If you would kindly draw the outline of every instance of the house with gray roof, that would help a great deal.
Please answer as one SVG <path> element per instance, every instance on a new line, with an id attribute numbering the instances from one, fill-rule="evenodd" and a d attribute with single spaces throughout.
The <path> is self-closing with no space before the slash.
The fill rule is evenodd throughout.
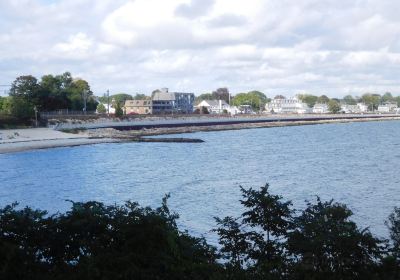
<path id="1" fill-rule="evenodd" d="M 152 96 L 153 106 L 153 114 L 166 114 L 177 113 L 186 114 L 193 113 L 193 105 L 195 98 L 194 93 L 173 92 L 169 92 L 167 88 L 162 88 L 161 90 L 157 90 L 153 92 Z"/>

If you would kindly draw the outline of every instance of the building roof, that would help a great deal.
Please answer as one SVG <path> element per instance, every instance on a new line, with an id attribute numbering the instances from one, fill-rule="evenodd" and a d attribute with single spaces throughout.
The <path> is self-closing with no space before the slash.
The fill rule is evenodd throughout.
<path id="1" fill-rule="evenodd" d="M 152 99 L 154 101 L 174 101 L 175 99 L 175 95 L 176 94 L 163 91 L 156 91 L 153 96 Z"/>
<path id="2" fill-rule="evenodd" d="M 227 106 L 228 105 L 226 101 L 225 100 L 202 100 L 204 101 L 200 102 L 198 106 L 203 103 L 203 102 L 208 104 L 208 106 L 215 107 L 219 106 L 220 103 L 219 102 L 221 101 L 221 105 L 223 106 Z"/>
<path id="3" fill-rule="evenodd" d="M 125 102 L 125 106 L 150 106 L 152 105 L 152 101 L 150 100 L 144 99 L 140 99 L 142 100 L 126 100 Z"/>

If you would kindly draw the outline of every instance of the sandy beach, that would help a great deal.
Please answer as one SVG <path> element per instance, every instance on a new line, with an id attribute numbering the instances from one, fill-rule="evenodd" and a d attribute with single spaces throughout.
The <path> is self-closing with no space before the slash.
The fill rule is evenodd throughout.
<path id="1" fill-rule="evenodd" d="M 92 144 L 116 142 L 120 140 L 105 138 L 94 138 L 85 133 L 76 134 L 66 133 L 48 128 L 31 128 L 29 129 L 20 129 L 0 130 L 0 154 L 25 151 L 29 150 L 62 147 L 67 147 Z"/>

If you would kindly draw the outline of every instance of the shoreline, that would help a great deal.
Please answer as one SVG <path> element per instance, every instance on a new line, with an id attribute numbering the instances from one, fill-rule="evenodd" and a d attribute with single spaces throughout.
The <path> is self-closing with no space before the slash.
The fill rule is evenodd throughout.
<path id="1" fill-rule="evenodd" d="M 21 152 L 34 150 L 64 147 L 73 147 L 77 146 L 110 143 L 145 142 L 153 142 L 147 141 L 142 137 L 201 132 L 206 132 L 232 130 L 250 129 L 276 127 L 311 125 L 325 124 L 380 121 L 391 121 L 400 120 L 400 116 L 387 116 L 389 117 L 374 118 L 332 119 L 309 121 L 300 121 L 280 122 L 280 121 L 261 123 L 250 123 L 230 124 L 203 126 L 193 126 L 171 127 L 154 128 L 137 130 L 119 130 L 112 128 L 102 128 L 84 131 L 77 134 L 68 133 L 54 130 L 50 128 L 13 129 L 11 130 L 0 130 L 0 154 L 4 154 Z M 167 139 L 165 142 L 174 142 Z"/>

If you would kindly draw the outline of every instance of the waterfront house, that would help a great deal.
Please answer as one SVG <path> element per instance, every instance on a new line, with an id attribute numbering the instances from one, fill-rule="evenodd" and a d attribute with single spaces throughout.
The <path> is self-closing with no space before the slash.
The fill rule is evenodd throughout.
<path id="1" fill-rule="evenodd" d="M 312 110 L 312 113 L 318 114 L 322 114 L 329 113 L 328 106 L 327 104 L 323 103 L 319 103 L 315 104 Z"/>
<path id="2" fill-rule="evenodd" d="M 233 116 L 239 114 L 243 113 L 242 112 L 240 108 L 236 106 L 229 106 L 229 108 L 227 110 L 229 114 Z"/>
<path id="3" fill-rule="evenodd" d="M 367 105 L 363 103 L 358 103 L 355 105 L 349 105 L 345 104 L 341 105 L 341 111 L 345 113 L 355 114 L 364 113 L 368 112 L 368 105 Z"/>
<path id="4" fill-rule="evenodd" d="M 360 112 L 363 113 L 368 112 L 368 105 L 367 105 L 363 103 L 357 103 L 357 107 L 358 107 Z"/>
<path id="5" fill-rule="evenodd" d="M 254 114 L 254 112 L 251 105 L 239 105 L 239 107 L 238 108 L 240 113 L 243 114 Z"/>
<path id="6" fill-rule="evenodd" d="M 378 106 L 378 112 L 382 113 L 386 113 L 397 112 L 397 103 L 393 103 L 389 102 L 387 103 L 385 103 Z"/>
<path id="7" fill-rule="evenodd" d="M 347 114 L 350 113 L 359 113 L 361 112 L 359 106 L 355 105 L 352 105 L 345 104 L 341 105 L 341 111 Z"/>
<path id="8" fill-rule="evenodd" d="M 153 92 L 152 97 L 153 110 L 153 114 L 177 113 L 188 114 L 193 113 L 193 105 L 195 98 L 194 93 L 173 92 L 169 92 L 168 88 L 162 88 L 161 90 L 157 90 Z"/>
<path id="9" fill-rule="evenodd" d="M 132 114 L 152 114 L 153 107 L 152 100 L 126 100 L 124 108 L 125 114 L 129 115 Z"/>
<path id="10" fill-rule="evenodd" d="M 206 108 L 210 114 L 221 114 L 225 112 L 227 112 L 231 109 L 228 103 L 224 100 L 204 100 L 200 102 L 196 107 L 197 108 L 201 111 L 202 108 Z"/>
<path id="11" fill-rule="evenodd" d="M 282 95 L 278 95 L 268 103 L 265 105 L 265 109 L 267 112 L 274 113 L 287 113 L 289 114 L 293 113 L 298 114 L 302 114 L 311 112 L 311 110 L 306 103 L 301 102 L 297 97 L 286 98 Z"/>

